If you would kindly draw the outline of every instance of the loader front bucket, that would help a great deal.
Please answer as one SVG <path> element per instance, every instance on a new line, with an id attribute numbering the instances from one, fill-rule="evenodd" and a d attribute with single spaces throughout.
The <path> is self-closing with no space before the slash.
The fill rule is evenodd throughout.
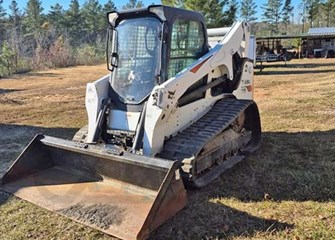
<path id="1" fill-rule="evenodd" d="M 128 239 L 146 239 L 150 233 L 169 218 L 174 215 L 186 205 L 186 195 L 183 183 L 180 176 L 177 162 L 120 152 L 114 148 L 94 146 L 42 135 L 37 135 L 30 143 L 2 178 L 0 189 L 13 194 L 37 205 L 66 216 L 74 220 L 119 238 Z"/>

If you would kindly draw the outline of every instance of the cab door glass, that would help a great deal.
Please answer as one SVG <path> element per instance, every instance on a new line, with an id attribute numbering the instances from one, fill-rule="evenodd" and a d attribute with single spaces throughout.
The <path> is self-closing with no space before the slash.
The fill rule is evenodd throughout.
<path id="1" fill-rule="evenodd" d="M 168 79 L 174 76 L 183 69 L 191 64 L 196 60 L 203 55 L 204 51 L 205 37 L 204 28 L 201 23 L 197 21 L 193 21 L 182 19 L 176 19 L 173 24 L 172 28 L 171 43 L 171 48 L 169 64 L 168 69 Z"/>

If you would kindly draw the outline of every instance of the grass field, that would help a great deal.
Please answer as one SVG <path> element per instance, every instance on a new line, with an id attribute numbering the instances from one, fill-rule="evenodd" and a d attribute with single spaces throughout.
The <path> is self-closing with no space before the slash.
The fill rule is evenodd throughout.
<path id="1" fill-rule="evenodd" d="M 292 60 L 286 68 L 280 64 L 267 68 L 261 73 L 257 72 L 255 78 L 255 100 L 259 106 L 262 121 L 263 135 L 262 147 L 257 153 L 227 172 L 209 186 L 197 191 L 188 191 L 189 205 L 154 233 L 152 239 L 322 239 L 335 239 L 335 59 L 318 59 L 314 60 Z M 64 138 L 71 138 L 78 128 L 86 123 L 86 115 L 84 106 L 85 84 L 106 74 L 105 65 L 100 66 L 78 67 L 44 71 L 15 76 L 9 79 L 0 80 L 0 174 L 3 174 L 33 135 L 39 132 Z M 4 193 L 0 193 L 0 239 L 112 239 L 111 237 Z"/>

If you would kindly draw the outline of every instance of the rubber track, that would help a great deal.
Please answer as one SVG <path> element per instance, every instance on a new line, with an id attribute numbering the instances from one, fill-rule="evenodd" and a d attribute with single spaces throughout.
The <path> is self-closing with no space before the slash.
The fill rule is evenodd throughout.
<path id="1" fill-rule="evenodd" d="M 250 105 L 254 102 L 250 100 L 226 99 L 221 99 L 201 118 L 186 129 L 175 136 L 165 141 L 163 149 L 160 155 L 162 158 L 181 161 L 186 158 L 196 158 L 204 146 L 225 129 Z"/>

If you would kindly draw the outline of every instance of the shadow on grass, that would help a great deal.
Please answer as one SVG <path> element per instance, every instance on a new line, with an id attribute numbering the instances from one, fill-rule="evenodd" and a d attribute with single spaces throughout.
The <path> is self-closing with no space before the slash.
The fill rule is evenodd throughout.
<path id="1" fill-rule="evenodd" d="M 335 72 L 335 69 L 321 70 L 304 70 L 306 69 L 298 70 L 291 70 L 289 69 L 281 71 L 267 70 L 261 72 L 257 72 L 256 75 L 280 75 L 297 74 L 311 74 L 326 73 L 330 73 Z M 271 68 L 273 67 L 275 66 L 271 66 Z M 267 66 L 265 69 L 268 68 Z M 285 66 L 280 66 L 283 67 Z"/>
<path id="2" fill-rule="evenodd" d="M 3 94 L 14 92 L 19 91 L 24 91 L 21 89 L 1 89 L 0 87 L 0 95 Z"/>
<path id="3" fill-rule="evenodd" d="M 281 62 L 279 63 L 265 63 L 261 66 L 263 66 L 263 70 L 261 71 L 255 71 L 256 76 L 257 75 L 283 75 L 294 74 L 323 73 L 328 73 L 335 72 L 335 69 L 318 69 L 316 68 L 325 67 L 333 67 L 335 63 L 327 63 L 323 62 L 317 63 L 293 63 L 287 62 L 287 64 L 285 67 L 285 63 Z M 272 69 L 269 70 L 269 68 L 282 68 L 282 70 L 281 71 L 277 71 Z M 257 67 L 260 68 L 259 64 Z"/>
<path id="4" fill-rule="evenodd" d="M 47 73 L 39 72 L 33 72 L 30 70 L 23 70 L 21 71 L 16 73 L 8 76 L 0 76 L 0 80 L 13 79 L 19 79 L 23 80 L 26 78 L 22 77 L 22 75 L 26 76 L 35 77 L 59 77 L 63 75 L 61 74 L 52 73 L 46 72 Z"/>
<path id="5" fill-rule="evenodd" d="M 221 203 L 209 202 L 205 194 L 191 192 L 193 193 L 188 193 L 189 199 L 189 203 L 187 207 L 166 223 L 154 232 L 150 239 L 223 239 L 241 236 L 247 237 L 256 235 L 258 233 L 270 232 L 273 233 L 281 231 L 290 231 L 295 225 L 272 219 L 267 219 L 254 216 L 246 212 L 235 209 Z"/>
<path id="6" fill-rule="evenodd" d="M 334 65 L 333 61 L 332 63 L 325 62 L 321 60 L 321 62 L 313 63 L 295 63 L 297 62 L 290 64 L 290 62 L 286 62 L 288 63 L 287 66 L 289 68 L 310 68 L 327 67 L 333 67 Z"/>
<path id="7" fill-rule="evenodd" d="M 39 127 L 23 125 L 7 124 L 0 124 L 0 140 L 3 136 L 4 137 L 2 133 L 8 134 L 13 136 L 19 136 L 19 138 L 24 140 L 29 139 L 40 133 L 43 134 L 50 135 L 67 139 L 71 139 L 78 129 L 76 128 L 53 128 Z"/>
<path id="8" fill-rule="evenodd" d="M 29 72 L 24 74 L 27 76 L 38 77 L 58 77 L 64 75 L 62 74 L 56 73 L 44 72 L 46 73 L 40 72 Z"/>
<path id="9" fill-rule="evenodd" d="M 254 201 L 263 201 L 266 194 L 269 199 L 276 201 L 286 200 L 301 201 L 335 201 L 335 129 L 330 131 L 302 132 L 297 133 L 277 132 L 263 132 L 262 146 L 258 153 L 248 157 L 245 161 L 239 164 L 225 174 L 205 190 L 205 194 L 209 194 L 213 197 L 233 197 L 245 202 Z"/>
<path id="10" fill-rule="evenodd" d="M 0 190 L 0 206 L 8 201 L 11 197 L 11 195 L 7 193 Z"/>
<path id="11" fill-rule="evenodd" d="M 29 126 L 22 125 L 0 124 L 0 180 L 5 172 L 15 160 L 32 139 L 36 134 L 43 134 L 68 139 L 72 139 L 72 138 L 78 129 L 72 128 L 49 128 Z M 6 202 L 8 198 L 4 198 L 2 193 L 0 190 L 0 205 Z"/>
<path id="12" fill-rule="evenodd" d="M 32 140 L 34 136 L 38 134 L 42 134 L 67 139 L 72 139 L 72 138 L 78 129 L 74 128 L 49 128 L 20 125 L 4 124 L 0 124 L 0 176 L 3 171 L 3 163 L 13 162 L 28 144 Z"/>

